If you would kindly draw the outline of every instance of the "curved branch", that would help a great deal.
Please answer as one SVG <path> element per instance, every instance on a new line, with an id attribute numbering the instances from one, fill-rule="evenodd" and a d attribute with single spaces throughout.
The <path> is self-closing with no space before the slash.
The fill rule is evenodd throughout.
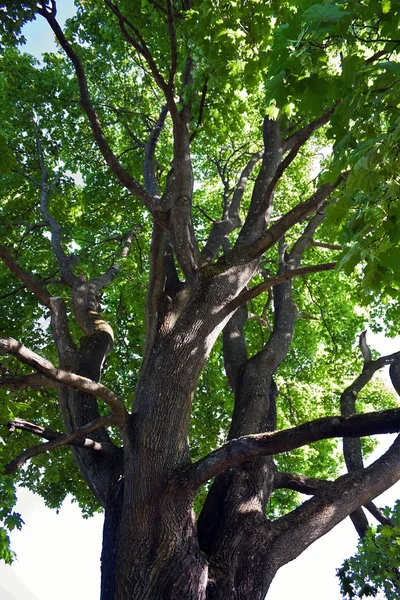
<path id="1" fill-rule="evenodd" d="M 194 464 L 188 469 L 187 479 L 191 488 L 197 489 L 213 477 L 236 466 L 253 460 L 260 456 L 266 456 L 286 452 L 320 440 L 336 437 L 360 437 L 386 433 L 394 433 L 400 431 L 400 409 L 389 410 L 342 417 L 337 416 L 321 418 L 287 430 L 271 432 L 240 437 L 227 443 Z"/>
<path id="2" fill-rule="evenodd" d="M 280 564 L 274 565 L 278 568 L 295 558 L 316 540 L 325 534 L 341 521 L 352 513 L 363 504 L 369 505 L 370 501 L 382 493 L 400 479 L 400 440 L 399 435 L 391 448 L 381 457 L 366 469 L 344 475 L 296 509 L 273 523 L 273 533 L 275 540 L 273 547 L 270 551 Z"/>
<path id="3" fill-rule="evenodd" d="M 83 427 L 77 429 L 69 434 L 61 435 L 47 442 L 30 448 L 24 451 L 4 467 L 3 475 L 8 475 L 15 472 L 28 460 L 33 457 L 64 445 L 71 445 L 78 446 L 94 450 L 104 450 L 104 444 L 86 438 L 78 442 L 79 439 L 92 432 L 111 424 L 117 424 L 115 416 L 110 415 L 99 418 Z"/>
<path id="4" fill-rule="evenodd" d="M 50 308 L 50 303 L 51 295 L 35 278 L 20 266 L 6 247 L 0 245 L 0 258 L 11 272 L 27 287 L 31 290 L 38 299 L 41 304 L 49 308 Z"/>
<path id="5" fill-rule="evenodd" d="M 16 392 L 22 389 L 29 387 L 48 387 L 58 389 L 58 383 L 41 374 L 37 373 L 31 373 L 31 374 L 20 376 L 5 376 L 0 379 L 0 387 L 5 387 L 9 389 L 13 392 Z"/>
<path id="6" fill-rule="evenodd" d="M 81 60 L 65 36 L 53 14 L 39 8 L 38 12 L 46 19 L 54 33 L 58 41 L 73 65 L 77 78 L 80 91 L 80 103 L 88 118 L 96 143 L 104 158 L 107 164 L 118 180 L 123 186 L 137 196 L 153 216 L 156 219 L 161 223 L 165 224 L 165 218 L 160 208 L 154 203 L 152 198 L 146 191 L 123 167 L 114 154 L 109 145 L 96 112 L 93 106 L 90 96 L 85 72 Z"/>
<path id="7" fill-rule="evenodd" d="M 126 409 L 122 401 L 108 388 L 87 378 L 57 368 L 49 361 L 28 349 L 24 345 L 12 338 L 0 338 L 0 355 L 5 354 L 12 354 L 21 362 L 30 366 L 50 379 L 65 386 L 77 389 L 99 397 L 105 401 L 112 408 L 114 421 L 121 425 L 126 421 L 127 413 Z"/>

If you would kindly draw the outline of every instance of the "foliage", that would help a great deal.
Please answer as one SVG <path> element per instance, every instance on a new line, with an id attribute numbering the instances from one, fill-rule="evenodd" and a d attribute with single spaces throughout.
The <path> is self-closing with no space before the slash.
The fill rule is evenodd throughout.
<path id="1" fill-rule="evenodd" d="M 291 293 L 299 314 L 289 351 L 272 374 L 280 392 L 276 402 L 278 430 L 339 413 L 341 395 L 364 368 L 356 345 L 360 332 L 368 326 L 394 336 L 399 329 L 400 245 L 400 144 L 398 34 L 400 7 L 389 0 L 340 0 L 327 2 L 195 1 L 189 4 L 174 2 L 177 55 L 173 51 L 164 3 L 120 1 L 119 8 L 141 33 L 160 77 L 169 80 L 175 58 L 174 97 L 166 99 L 180 114 L 190 105 L 191 156 L 195 181 L 192 201 L 193 228 L 201 250 L 217 224 L 223 222 L 243 169 L 268 140 L 263 137 L 263 119 L 279 124 L 283 140 L 289 141 L 311 123 L 322 119 L 297 149 L 295 160 L 283 170 L 271 197 L 271 224 L 329 184 L 333 186 L 324 220 L 302 258 L 302 268 L 336 261 L 336 269 L 294 277 Z M 140 376 L 149 327 L 146 305 L 151 267 L 152 217 L 136 196 L 113 175 L 88 120 L 74 67 L 63 51 L 43 55 L 41 62 L 19 50 L 24 24 L 39 17 L 37 2 L 5 2 L 0 5 L 2 34 L 0 76 L 0 241 L 24 270 L 34 276 L 52 295 L 64 299 L 72 338 L 78 346 L 83 336 L 72 309 L 71 292 L 54 251 L 55 229 L 40 203 L 44 169 L 49 181 L 48 211 L 60 227 L 60 248 L 73 262 L 74 276 L 98 277 L 114 264 L 119 273 L 97 299 L 101 315 L 115 332 L 114 347 L 103 368 L 102 381 L 130 408 Z M 116 17 L 103 1 L 75 0 L 75 12 L 65 25 L 65 34 L 83 63 L 91 105 L 114 157 L 139 186 L 147 185 L 143 168 L 149 141 L 156 128 L 166 102 L 149 61 L 123 39 Z M 71 453 L 65 447 L 32 458 L 28 467 L 10 478 L 0 478 L 1 506 L 0 557 L 11 562 L 8 533 L 23 522 L 14 508 L 18 483 L 43 496 L 49 507 L 58 508 L 69 493 L 88 516 L 100 506 L 85 484 Z M 196 382 L 189 432 L 191 461 L 201 459 L 228 439 L 236 395 L 225 373 L 224 342 L 219 336 Z M 11 336 L 57 365 L 58 357 L 51 330 L 48 307 L 40 305 L 31 290 L 6 267 L 0 271 L 1 336 Z M 4 465 L 38 440 L 34 434 L 14 431 L 8 439 L 5 426 L 17 417 L 60 432 L 65 429 L 54 389 L 36 387 L 1 391 L 0 421 L 4 426 L 0 455 Z M 384 590 L 391 597 L 383 575 L 393 571 L 399 531 L 384 526 L 364 537 L 358 556 L 348 560 L 340 572 L 344 593 L 350 597 Z M 320 479 L 336 479 L 344 463 L 336 439 L 323 439 L 275 456 L 276 469 Z M 278 319 L 268 292 L 252 297 L 243 331 L 248 357 L 258 357 L 267 346 Z M 176 123 L 170 113 L 160 125 L 153 172 L 161 197 L 176 166 Z M 217 273 L 230 249 L 240 247 L 241 225 L 250 219 L 254 186 L 264 166 L 259 163 L 247 177 L 236 225 L 228 231 L 211 262 Z M 374 380 L 357 396 L 357 413 L 395 407 L 394 395 Z M 282 270 L 282 247 L 275 243 L 263 256 L 243 290 L 274 278 Z M 291 489 L 276 489 L 267 503 L 268 517 L 276 520 L 302 503 L 299 495 Z M 1 377 L 21 377 L 32 369 L 8 356 L 1 359 Z M 284 233 L 284 249 L 287 255 L 304 233 L 307 214 Z M 211 485 L 207 483 L 198 493 L 195 508 L 198 515 Z M 183 289 L 184 266 L 176 250 L 174 267 Z M 112 441 L 121 446 L 121 433 L 117 427 L 108 428 Z M 373 566 L 384 551 L 388 561 L 376 575 Z M 364 457 L 373 450 L 372 441 L 363 442 Z M 187 54 L 191 55 L 190 86 L 187 82 Z M 100 415 L 108 414 L 108 406 L 99 400 Z M 122 252 L 130 235 L 129 254 Z"/>
<path id="2" fill-rule="evenodd" d="M 386 507 L 385 513 L 393 522 L 395 526 L 385 525 L 370 528 L 365 536 L 359 543 L 357 553 L 352 557 L 345 560 L 338 573 L 341 583 L 341 590 L 344 598 L 367 597 L 376 597 L 380 592 L 384 593 L 387 600 L 394 600 L 398 598 L 400 581 L 398 571 L 400 551 L 400 501 L 397 501 L 393 509 Z"/>

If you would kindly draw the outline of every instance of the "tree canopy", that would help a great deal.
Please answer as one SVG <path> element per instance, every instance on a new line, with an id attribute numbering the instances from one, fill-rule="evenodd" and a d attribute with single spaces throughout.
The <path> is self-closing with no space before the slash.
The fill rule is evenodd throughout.
<path id="1" fill-rule="evenodd" d="M 365 328 L 397 336 L 400 322 L 400 171 L 399 34 L 400 6 L 389 0 L 310 2 L 127 0 L 75 0 L 76 14 L 60 28 L 55 0 L 1 3 L 0 124 L 0 306 L 0 422 L 4 425 L 0 455 L 5 475 L 0 480 L 0 558 L 12 561 L 7 532 L 23 523 L 14 509 L 17 483 L 39 494 L 55 509 L 71 493 L 86 515 L 105 508 L 102 600 L 141 598 L 228 598 L 233 585 L 239 598 L 263 598 L 275 571 L 349 514 L 365 544 L 374 544 L 362 504 L 381 520 L 380 538 L 383 542 L 399 532 L 370 501 L 400 478 L 399 441 L 376 463 L 364 470 L 363 457 L 373 450 L 372 434 L 400 431 L 400 353 L 379 357 L 370 353 Z M 38 60 L 20 50 L 23 24 L 44 18 L 60 48 Z M 185 552 L 191 556 L 189 584 L 172 584 L 163 572 Z M 123 570 L 124 540 L 142 540 L 132 561 L 141 564 L 137 581 Z M 356 593 L 348 581 L 361 581 L 355 558 L 343 571 L 344 593 Z M 396 394 L 373 375 L 389 363 Z M 151 589 L 144 584 L 155 560 L 148 547 L 157 547 L 159 572 Z M 182 522 L 170 540 L 167 524 L 156 534 L 150 522 Z M 241 572 L 236 552 L 254 557 Z M 209 565 L 208 578 L 199 575 L 204 561 Z M 112 541 L 107 516 L 118 534 Z M 266 565 L 272 543 L 276 559 Z M 349 475 L 338 478 L 345 461 Z M 124 583 L 115 591 L 116 572 Z"/>

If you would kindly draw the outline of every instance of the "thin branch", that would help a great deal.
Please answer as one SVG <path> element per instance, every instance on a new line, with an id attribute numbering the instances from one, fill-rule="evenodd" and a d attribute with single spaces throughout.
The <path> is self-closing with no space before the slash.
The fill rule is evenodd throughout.
<path id="1" fill-rule="evenodd" d="M 177 69 L 178 54 L 177 47 L 177 41 L 175 29 L 173 7 L 171 0 L 166 0 L 167 10 L 167 15 L 169 35 L 170 39 L 171 55 L 171 66 L 169 72 L 168 87 L 171 94 L 174 88 L 174 80 Z"/>
<path id="2" fill-rule="evenodd" d="M 176 70 L 175 60 L 177 60 L 176 47 L 174 51 L 174 42 L 171 37 L 171 50 L 172 62 L 169 82 L 167 83 L 159 70 L 149 49 L 143 37 L 137 27 L 125 16 L 121 13 L 117 5 L 112 3 L 111 0 L 104 0 L 105 4 L 117 18 L 120 29 L 126 40 L 145 60 L 149 67 L 155 82 L 162 91 L 167 102 L 169 110 L 173 119 L 176 120 L 178 116 L 178 112 L 172 89 L 170 86 L 172 72 L 172 80 Z M 128 28 L 132 32 L 133 36 L 129 33 Z"/>
<path id="3" fill-rule="evenodd" d="M 47 290 L 30 274 L 21 267 L 5 246 L 0 246 L 0 258 L 12 273 L 27 287 L 31 290 L 43 306 L 50 308 L 50 300 L 51 296 Z"/>
<path id="4" fill-rule="evenodd" d="M 19 430 L 34 434 L 43 438 L 49 441 L 57 439 L 64 434 L 61 433 L 48 428 L 19 418 L 15 418 L 6 423 L 9 431 L 9 436 L 13 434 L 15 430 Z M 83 440 L 77 440 L 73 443 L 76 445 L 83 446 Z"/>
<path id="5" fill-rule="evenodd" d="M 297 153 L 300 148 L 311 136 L 317 129 L 326 124 L 327 124 L 341 101 L 339 100 L 335 102 L 334 106 L 330 108 L 322 115 L 302 128 L 302 129 L 296 132 L 284 140 L 283 145 L 283 150 L 285 151 L 297 148 Z"/>
<path id="6" fill-rule="evenodd" d="M 126 421 L 127 413 L 126 409 L 122 401 L 108 388 L 101 384 L 84 377 L 56 368 L 52 363 L 25 347 L 24 345 L 12 338 L 0 338 L 0 355 L 7 354 L 13 354 L 19 361 L 32 367 L 37 371 L 52 380 L 63 385 L 77 389 L 99 397 L 105 401 L 111 408 L 115 419 L 118 424 L 122 424 Z"/>
<path id="7" fill-rule="evenodd" d="M 286 472 L 276 472 L 274 480 L 274 489 L 288 489 L 299 492 L 300 494 L 314 495 L 334 482 L 326 480 L 306 476 L 301 474 Z"/>
<path id="8" fill-rule="evenodd" d="M 312 240 L 310 243 L 310 246 L 326 249 L 334 250 L 336 251 L 340 251 L 342 250 L 342 246 L 334 244 L 325 243 Z"/>
<path id="9" fill-rule="evenodd" d="M 205 104 L 208 88 L 208 79 L 206 79 L 206 80 L 203 87 L 199 107 L 199 111 L 197 123 L 195 128 L 192 133 L 190 137 L 190 142 L 192 142 L 194 138 L 195 138 L 202 123 L 203 119 Z"/>
<path id="10" fill-rule="evenodd" d="M 387 518 L 377 506 L 371 501 L 372 502 L 369 502 L 364 505 L 367 510 L 372 514 L 377 521 L 384 525 L 388 525 L 395 528 L 396 524 L 391 519 Z"/>
<path id="11" fill-rule="evenodd" d="M 90 96 L 85 72 L 81 60 L 64 34 L 53 14 L 47 12 L 42 4 L 42 8 L 38 8 L 38 13 L 42 15 L 48 22 L 62 48 L 72 63 L 75 70 L 80 91 L 80 103 L 87 116 L 96 142 L 107 164 L 122 185 L 136 195 L 146 207 L 149 211 L 160 223 L 164 223 L 165 219 L 160 209 L 154 204 L 153 200 L 146 191 L 123 167 L 114 154 L 110 147 L 106 138 L 97 114 L 93 106 Z"/>
<path id="12" fill-rule="evenodd" d="M 287 430 L 244 436 L 230 441 L 192 465 L 186 473 L 189 484 L 193 489 L 197 489 L 213 477 L 239 465 L 253 460 L 261 456 L 268 456 L 289 451 L 320 440 L 338 437 L 361 437 L 386 433 L 394 433 L 400 431 L 400 409 L 393 409 L 389 410 L 369 413 L 347 417 L 338 416 L 321 418 Z"/>
<path id="13" fill-rule="evenodd" d="M 116 424 L 116 420 L 115 416 L 110 415 L 101 417 L 86 425 L 77 429 L 69 434 L 60 435 L 56 438 L 43 444 L 32 447 L 24 451 L 4 467 L 3 475 L 8 475 L 17 471 L 28 460 L 43 453 L 54 449 L 64 445 L 76 445 L 93 450 L 104 450 L 103 444 L 87 438 L 82 440 L 82 443 L 76 443 L 78 439 L 83 437 L 92 432 L 111 424 Z"/>
<path id="14" fill-rule="evenodd" d="M 302 267 L 288 271 L 274 278 L 268 279 L 261 283 L 249 289 L 242 292 L 233 300 L 226 305 L 225 309 L 227 313 L 231 312 L 246 302 L 247 302 L 264 292 L 270 289 L 274 286 L 298 276 L 335 269 L 337 263 L 331 262 L 333 263 L 326 263 L 318 265 L 313 265 Z"/>

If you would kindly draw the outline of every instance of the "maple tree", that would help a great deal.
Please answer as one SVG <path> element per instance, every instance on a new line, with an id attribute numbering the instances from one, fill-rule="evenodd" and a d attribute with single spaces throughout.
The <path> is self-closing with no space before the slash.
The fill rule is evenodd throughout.
<path id="1" fill-rule="evenodd" d="M 366 469 L 362 457 L 374 447 L 369 435 L 400 431 L 400 414 L 395 395 L 371 377 L 389 363 L 394 387 L 399 392 L 400 352 L 378 358 L 371 353 L 363 328 L 397 333 L 400 272 L 398 46 L 399 8 L 387 1 L 300 3 L 175 1 L 76 0 L 76 14 L 60 28 L 56 1 L 1 3 L 2 38 L 0 143 L 1 155 L 1 297 L 1 420 L 12 434 L 0 451 L 4 464 L 1 557 L 12 560 L 7 531 L 21 525 L 21 518 L 13 509 L 17 482 L 42 495 L 50 506 L 57 507 L 70 492 L 87 514 L 103 508 L 105 516 L 102 556 L 101 600 L 264 598 L 276 571 L 349 515 L 362 538 L 369 530 L 365 508 L 396 536 L 394 524 L 371 500 L 400 479 L 400 441 Z M 41 64 L 17 49 L 24 22 L 44 18 L 59 44 L 59 52 L 45 55 Z M 348 474 L 338 477 L 342 462 L 340 438 Z"/>

